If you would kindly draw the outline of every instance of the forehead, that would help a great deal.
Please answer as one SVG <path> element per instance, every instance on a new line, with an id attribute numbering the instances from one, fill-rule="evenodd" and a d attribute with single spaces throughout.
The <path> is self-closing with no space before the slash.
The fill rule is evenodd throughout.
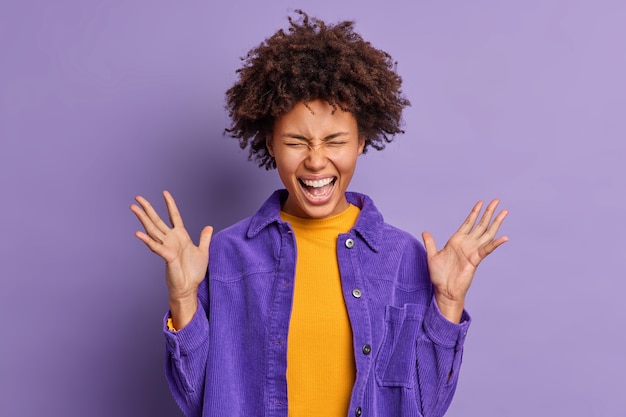
<path id="1" fill-rule="evenodd" d="M 326 101 L 319 99 L 307 103 L 301 102 L 297 103 L 289 112 L 276 119 L 274 126 L 275 133 L 297 133 L 315 135 L 326 133 L 336 133 L 336 131 L 351 131 L 356 130 L 357 126 L 356 120 L 354 116 L 351 112 L 345 111 L 337 106 L 333 106 Z"/>

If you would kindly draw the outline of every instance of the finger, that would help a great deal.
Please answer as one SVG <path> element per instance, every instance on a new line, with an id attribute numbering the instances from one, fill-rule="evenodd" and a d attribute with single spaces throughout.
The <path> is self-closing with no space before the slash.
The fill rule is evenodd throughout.
<path id="1" fill-rule="evenodd" d="M 427 258 L 429 258 L 429 259 L 433 256 L 437 254 L 437 250 L 435 241 L 433 236 L 428 232 L 422 232 L 422 237 L 427 254 Z"/>
<path id="2" fill-rule="evenodd" d="M 481 236 L 488 228 L 491 222 L 494 213 L 499 203 L 499 199 L 495 199 L 490 202 L 482 216 L 479 222 L 474 229 L 472 233 L 477 236 Z"/>
<path id="3" fill-rule="evenodd" d="M 153 239 L 159 243 L 163 241 L 165 234 L 158 229 L 154 224 L 154 223 L 147 215 L 143 209 L 138 206 L 134 204 L 130 206 L 130 210 L 134 213 L 144 228 L 147 234 Z"/>
<path id="4" fill-rule="evenodd" d="M 162 257 L 164 256 L 159 252 L 161 252 L 161 248 L 163 247 L 161 243 L 156 241 L 153 239 L 148 235 L 140 231 L 136 231 L 138 232 L 135 232 L 135 236 L 145 244 L 146 244 L 151 251 L 157 254 Z"/>
<path id="5" fill-rule="evenodd" d="M 214 229 L 210 226 L 206 226 L 201 232 L 198 246 L 204 253 L 208 252 L 212 235 Z"/>
<path id="6" fill-rule="evenodd" d="M 482 235 L 480 239 L 483 244 L 490 241 L 494 239 L 497 234 L 502 223 L 509 213 L 508 210 L 502 210 L 496 217 L 493 221 L 489 226 L 485 233 Z"/>
<path id="7" fill-rule="evenodd" d="M 483 203 L 482 201 L 478 201 L 474 206 L 468 216 L 460 227 L 457 232 L 461 233 L 466 234 L 470 233 L 473 227 L 482 207 Z"/>
<path id="8" fill-rule="evenodd" d="M 509 211 L 505 209 L 500 212 L 496 217 L 489 227 L 489 232 L 493 233 L 494 237 L 497 233 L 502 223 L 509 213 Z"/>
<path id="9" fill-rule="evenodd" d="M 163 222 L 163 221 L 151 204 L 144 198 L 138 195 L 135 199 L 139 205 L 140 205 L 147 216 L 152 222 L 157 229 L 164 234 L 170 229 L 168 225 Z"/>
<path id="10" fill-rule="evenodd" d="M 508 236 L 502 236 L 497 239 L 490 242 L 486 245 L 482 246 L 479 251 L 479 255 L 482 261 L 482 259 L 483 259 L 494 251 L 500 246 L 505 243 L 509 240 Z"/>
<path id="11" fill-rule="evenodd" d="M 173 227 L 184 227 L 183 221 L 174 199 L 172 195 L 168 191 L 164 190 L 163 194 L 166 204 L 168 211 L 170 221 Z"/>

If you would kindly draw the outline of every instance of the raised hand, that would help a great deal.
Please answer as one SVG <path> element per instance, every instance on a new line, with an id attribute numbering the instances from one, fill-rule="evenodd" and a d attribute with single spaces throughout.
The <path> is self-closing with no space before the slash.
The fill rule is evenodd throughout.
<path id="1" fill-rule="evenodd" d="M 503 236 L 496 239 L 495 237 L 503 221 L 508 214 L 508 210 L 502 210 L 494 219 L 492 219 L 500 200 L 492 200 L 477 225 L 476 221 L 482 208 L 482 201 L 476 203 L 469 215 L 461 226 L 448 241 L 442 250 L 438 251 L 433 236 L 425 231 L 422 236 L 427 254 L 430 277 L 435 289 L 435 297 L 441 312 L 448 320 L 458 323 L 461 318 L 466 294 L 471 284 L 476 269 L 482 260 L 499 246 L 508 241 L 508 237 Z"/>
<path id="2" fill-rule="evenodd" d="M 131 211 L 136 215 L 146 232 L 137 231 L 135 235 L 166 262 L 166 283 L 168 288 L 170 308 L 174 326 L 179 329 L 185 326 L 192 318 L 197 308 L 197 290 L 206 273 L 209 255 L 208 251 L 213 229 L 209 225 L 202 230 L 198 247 L 194 244 L 184 226 L 181 216 L 174 200 L 169 192 L 164 190 L 163 194 L 167 207 L 171 228 L 164 222 L 147 200 L 140 196 L 136 197 L 138 205 L 134 204 L 130 206 Z"/>

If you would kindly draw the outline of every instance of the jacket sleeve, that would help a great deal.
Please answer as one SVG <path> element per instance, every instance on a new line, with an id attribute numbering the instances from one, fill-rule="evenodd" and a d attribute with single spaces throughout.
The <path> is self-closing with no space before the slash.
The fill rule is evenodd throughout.
<path id="1" fill-rule="evenodd" d="M 416 367 L 419 398 L 418 399 L 423 417 L 442 417 L 450 405 L 457 384 L 462 358 L 464 341 L 471 319 L 465 310 L 463 313 L 460 324 L 456 324 L 449 321 L 440 313 L 434 295 L 426 312 L 423 323 L 423 332 L 417 340 L 417 362 Z"/>
<path id="2" fill-rule="evenodd" d="M 164 331 L 166 342 L 166 354 L 165 363 L 167 380 L 174 399 L 187 417 L 201 417 L 202 409 L 207 359 L 209 323 L 208 316 L 208 289 L 206 278 L 199 287 L 198 296 L 199 305 L 196 313 L 189 324 L 179 331 L 168 330 L 167 321 L 170 312 L 164 318 Z"/>

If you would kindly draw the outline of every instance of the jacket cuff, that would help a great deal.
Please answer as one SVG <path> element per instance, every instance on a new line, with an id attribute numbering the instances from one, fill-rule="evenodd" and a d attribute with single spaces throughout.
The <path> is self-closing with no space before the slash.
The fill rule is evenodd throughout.
<path id="1" fill-rule="evenodd" d="M 175 357 L 185 356 L 198 348 L 207 340 L 209 323 L 205 312 L 200 303 L 191 321 L 183 328 L 177 331 L 171 331 L 168 327 L 167 322 L 171 316 L 169 310 L 163 320 L 163 329 L 166 342 L 166 349 Z"/>
<path id="2" fill-rule="evenodd" d="M 459 324 L 454 323 L 449 321 L 441 314 L 434 296 L 433 297 L 429 307 L 426 312 L 424 323 L 425 331 L 428 337 L 436 344 L 446 347 L 460 347 L 463 345 L 469 326 L 471 322 L 471 318 L 468 313 L 464 310 Z"/>

